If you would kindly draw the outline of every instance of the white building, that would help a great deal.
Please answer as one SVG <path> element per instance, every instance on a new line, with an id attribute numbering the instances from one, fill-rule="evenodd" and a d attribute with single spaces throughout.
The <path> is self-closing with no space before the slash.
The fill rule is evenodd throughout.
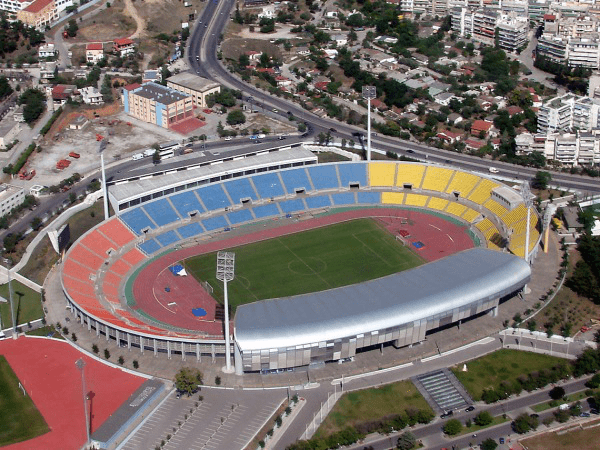
<path id="1" fill-rule="evenodd" d="M 79 90 L 81 94 L 83 102 L 86 104 L 90 104 L 95 105 L 103 103 L 103 95 L 99 92 L 97 88 L 93 87 L 86 87 Z"/>
<path id="2" fill-rule="evenodd" d="M 573 129 L 577 129 L 581 131 L 590 131 L 599 125 L 598 120 L 600 105 L 600 100 L 586 97 L 579 97 L 572 94 L 566 94 L 566 95 L 549 100 L 540 107 L 537 115 L 538 121 L 538 132 L 542 133 L 563 132 Z"/>
<path id="3" fill-rule="evenodd" d="M 540 152 L 545 156 L 547 160 L 553 160 L 558 161 L 565 165 L 570 165 L 574 166 L 583 165 L 596 165 L 600 164 L 600 133 L 596 130 L 592 133 L 587 132 L 569 133 L 556 133 L 532 135 L 528 133 L 522 133 L 515 138 L 516 146 L 516 151 L 518 155 L 526 155 L 536 151 Z"/>
<path id="4" fill-rule="evenodd" d="M 9 213 L 13 208 L 22 204 L 25 199 L 25 192 L 24 188 L 6 184 L 0 184 L 0 217 L 1 217 Z"/>
<path id="5" fill-rule="evenodd" d="M 52 57 L 56 56 L 57 51 L 54 43 L 48 43 L 45 45 L 43 45 L 39 47 L 38 52 L 38 57 L 41 58 L 45 58 Z"/>

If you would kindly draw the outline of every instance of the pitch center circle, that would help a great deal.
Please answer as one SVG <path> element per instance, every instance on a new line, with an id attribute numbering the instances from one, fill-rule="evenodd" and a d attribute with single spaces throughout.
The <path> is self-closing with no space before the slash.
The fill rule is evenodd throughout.
<path id="1" fill-rule="evenodd" d="M 288 269 L 293 273 L 299 275 L 310 275 L 323 273 L 327 268 L 327 264 L 321 258 L 315 257 L 308 257 L 301 260 L 294 259 L 288 263 Z"/>

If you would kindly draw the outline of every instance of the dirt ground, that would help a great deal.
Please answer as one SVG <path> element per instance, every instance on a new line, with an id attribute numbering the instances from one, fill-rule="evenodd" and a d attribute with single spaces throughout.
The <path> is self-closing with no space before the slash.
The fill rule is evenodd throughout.
<path id="1" fill-rule="evenodd" d="M 526 439 L 521 442 L 530 450 L 590 450 L 598 448 L 598 435 L 600 422 L 596 420 L 583 424 L 583 429 L 575 425 L 567 431 L 555 432 L 550 432 Z"/>
<path id="2" fill-rule="evenodd" d="M 86 42 L 111 41 L 116 38 L 124 37 L 128 37 L 136 31 L 136 21 L 125 12 L 125 4 L 123 0 L 116 0 L 111 3 L 111 8 L 104 8 L 92 17 L 84 20 L 78 23 L 79 29 L 76 37 L 69 39 L 69 42 Z"/>

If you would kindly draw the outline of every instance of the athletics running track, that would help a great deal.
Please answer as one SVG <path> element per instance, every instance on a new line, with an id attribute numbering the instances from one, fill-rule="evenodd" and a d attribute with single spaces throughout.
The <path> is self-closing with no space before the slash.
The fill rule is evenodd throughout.
<path id="1" fill-rule="evenodd" d="M 74 364 L 79 358 L 83 358 L 85 362 L 86 391 L 91 393 L 87 411 L 91 413 L 91 431 L 95 431 L 147 379 L 142 378 L 104 364 L 81 353 L 65 341 L 53 339 L 26 337 L 21 336 L 17 340 L 7 339 L 0 341 L 0 354 L 5 356 L 9 364 L 49 426 L 49 432 L 30 440 L 4 447 L 9 450 L 78 450 L 84 446 L 86 438 L 81 373 Z"/>
<path id="2" fill-rule="evenodd" d="M 406 240 L 411 249 L 428 262 L 474 247 L 474 243 L 467 233 L 468 225 L 461 226 L 435 215 L 416 211 L 391 208 L 353 210 L 300 221 L 296 219 L 274 219 L 286 224 L 278 227 L 269 228 L 242 236 L 205 243 L 166 254 L 151 263 L 139 273 L 132 286 L 137 308 L 159 321 L 180 328 L 201 332 L 209 336 L 223 337 L 222 321 L 215 321 L 216 302 L 192 276 L 183 277 L 175 276 L 167 269 L 172 265 L 185 259 L 198 255 L 236 247 L 243 245 L 359 218 L 374 217 L 387 229 L 394 234 L 398 234 L 399 230 L 406 230 L 410 233 Z M 199 307 L 206 309 L 207 315 L 200 318 L 194 316 L 191 311 Z M 426 245 L 417 251 L 410 243 L 420 241 Z M 170 292 L 164 291 L 167 286 Z"/>

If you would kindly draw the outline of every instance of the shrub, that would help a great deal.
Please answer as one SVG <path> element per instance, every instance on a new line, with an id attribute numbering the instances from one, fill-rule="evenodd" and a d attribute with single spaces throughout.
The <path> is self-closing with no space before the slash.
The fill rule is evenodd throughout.
<path id="1" fill-rule="evenodd" d="M 104 355 L 106 359 L 109 359 L 111 355 L 109 350 L 106 347 L 104 350 Z"/>
<path id="2" fill-rule="evenodd" d="M 491 414 L 487 411 L 482 411 L 475 417 L 474 421 L 477 425 L 481 426 L 485 426 L 489 425 L 493 422 L 493 418 Z"/>
<path id="3" fill-rule="evenodd" d="M 460 433 L 461 432 L 463 427 L 461 422 L 459 420 L 455 419 L 450 419 L 444 424 L 443 429 L 444 433 L 450 436 L 454 436 Z"/>

